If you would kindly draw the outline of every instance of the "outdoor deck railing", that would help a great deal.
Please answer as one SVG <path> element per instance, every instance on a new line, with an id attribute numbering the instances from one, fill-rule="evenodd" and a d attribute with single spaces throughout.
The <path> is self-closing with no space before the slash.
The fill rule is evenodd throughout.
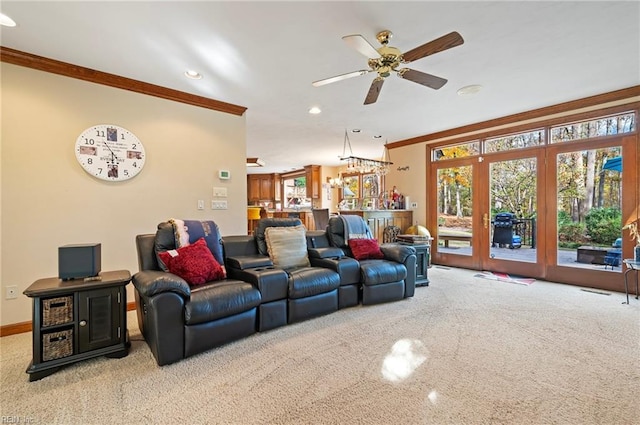
<path id="1" fill-rule="evenodd" d="M 531 246 L 531 248 L 535 248 L 536 244 L 536 219 L 534 218 L 524 219 L 526 218 L 519 218 L 514 221 L 514 233 L 522 238 L 522 244 L 525 245 Z"/>

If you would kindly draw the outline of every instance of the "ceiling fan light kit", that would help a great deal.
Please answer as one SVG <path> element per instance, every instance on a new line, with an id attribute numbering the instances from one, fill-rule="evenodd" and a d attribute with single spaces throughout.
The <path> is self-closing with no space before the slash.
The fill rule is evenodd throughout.
<path id="1" fill-rule="evenodd" d="M 446 79 L 409 68 L 398 68 L 401 64 L 408 63 L 463 44 L 464 40 L 458 32 L 452 32 L 415 48 L 403 54 L 399 49 L 388 45 L 389 41 L 394 35 L 389 29 L 377 33 L 376 38 L 382 46 L 376 50 L 361 34 L 349 35 L 342 38 L 347 44 L 368 58 L 369 69 L 352 72 L 313 82 L 312 85 L 317 87 L 374 72 L 378 74 L 372 83 L 364 101 L 365 106 L 376 102 L 382 88 L 384 81 L 392 72 L 396 72 L 399 77 L 433 89 L 438 90 L 447 83 Z"/>

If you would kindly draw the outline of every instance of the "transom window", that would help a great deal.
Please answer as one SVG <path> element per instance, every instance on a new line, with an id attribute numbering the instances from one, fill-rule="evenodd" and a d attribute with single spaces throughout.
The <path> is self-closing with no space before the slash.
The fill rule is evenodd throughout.
<path id="1" fill-rule="evenodd" d="M 575 123 L 553 127 L 551 129 L 551 143 L 555 143 L 614 135 L 624 133 L 634 132 L 636 128 L 635 117 L 635 112 L 627 112 L 621 114 Z"/>
<path id="2" fill-rule="evenodd" d="M 437 161 L 456 158 L 468 157 L 470 156 L 479 155 L 480 151 L 480 141 L 473 141 L 454 145 L 448 146 L 433 150 L 433 156 L 432 160 Z"/>
<path id="3" fill-rule="evenodd" d="M 533 131 L 511 135 L 488 139 L 484 140 L 484 152 L 489 153 L 537 146 L 544 143 L 544 129 L 539 129 Z"/>

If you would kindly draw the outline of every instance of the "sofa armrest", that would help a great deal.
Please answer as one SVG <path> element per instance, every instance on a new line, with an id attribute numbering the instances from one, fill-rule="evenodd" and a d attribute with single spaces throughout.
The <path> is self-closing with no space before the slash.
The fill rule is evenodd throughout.
<path id="1" fill-rule="evenodd" d="M 345 255 L 341 248 L 333 247 L 326 247 L 324 248 L 309 248 L 308 251 L 309 258 L 311 259 L 318 258 L 316 259 L 330 258 L 337 259 L 341 258 Z"/>
<path id="2" fill-rule="evenodd" d="M 262 255 L 250 255 L 248 256 L 244 256 L 226 257 L 226 263 L 227 267 L 241 270 L 250 269 L 261 267 L 272 267 L 273 263 L 270 258 L 270 257 Z"/>
<path id="3" fill-rule="evenodd" d="M 415 256 L 416 252 L 414 247 L 395 243 L 386 243 L 379 246 L 384 255 L 386 259 L 395 261 L 399 263 L 405 263 L 406 259 L 411 255 Z"/>
<path id="4" fill-rule="evenodd" d="M 137 291 L 145 297 L 151 297 L 154 295 L 165 292 L 174 292 L 186 298 L 190 298 L 191 292 L 188 283 L 180 277 L 171 273 L 161 271 L 149 270 L 137 272 L 131 279 Z"/>

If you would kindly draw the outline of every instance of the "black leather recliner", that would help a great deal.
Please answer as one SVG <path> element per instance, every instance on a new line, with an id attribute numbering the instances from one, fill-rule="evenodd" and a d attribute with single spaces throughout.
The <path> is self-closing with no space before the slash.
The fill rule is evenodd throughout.
<path id="1" fill-rule="evenodd" d="M 362 304 L 366 305 L 399 300 L 405 298 L 414 296 L 416 277 L 416 252 L 414 247 L 392 243 L 384 243 L 380 247 L 385 259 L 371 259 L 359 260 L 360 281 L 362 293 Z M 331 246 L 339 248 L 349 257 L 354 257 L 349 247 L 344 222 L 338 215 L 329 219 L 327 234 Z M 362 221 L 361 226 L 367 230 L 367 234 L 371 239 L 371 233 L 369 228 L 361 217 L 357 217 Z"/>
<path id="2" fill-rule="evenodd" d="M 336 311 L 338 307 L 338 289 L 340 285 L 340 276 L 337 271 L 319 266 L 299 267 L 283 270 L 272 264 L 266 242 L 265 230 L 269 227 L 288 227 L 299 226 L 303 223 L 299 219 L 279 218 L 266 218 L 260 220 L 254 234 L 254 244 L 242 245 L 243 237 L 225 237 L 225 243 L 227 270 L 230 277 L 245 280 L 257 286 L 263 294 L 263 304 L 259 309 L 259 330 L 266 330 L 287 323 L 293 323 Z M 276 285 L 268 283 L 264 274 L 256 275 L 256 271 L 263 273 L 265 269 L 274 274 L 286 274 L 286 289 L 281 282 Z"/>
<path id="3" fill-rule="evenodd" d="M 156 246 L 161 245 L 168 249 L 175 248 L 173 227 L 169 222 L 159 223 L 156 234 L 137 235 L 136 243 L 140 271 L 131 278 L 135 288 L 135 300 L 139 327 L 159 366 L 165 365 L 247 336 L 256 332 L 257 311 L 262 299 L 260 291 L 250 283 L 231 278 L 192 287 L 183 279 L 177 275 L 161 270 L 156 255 Z"/>

